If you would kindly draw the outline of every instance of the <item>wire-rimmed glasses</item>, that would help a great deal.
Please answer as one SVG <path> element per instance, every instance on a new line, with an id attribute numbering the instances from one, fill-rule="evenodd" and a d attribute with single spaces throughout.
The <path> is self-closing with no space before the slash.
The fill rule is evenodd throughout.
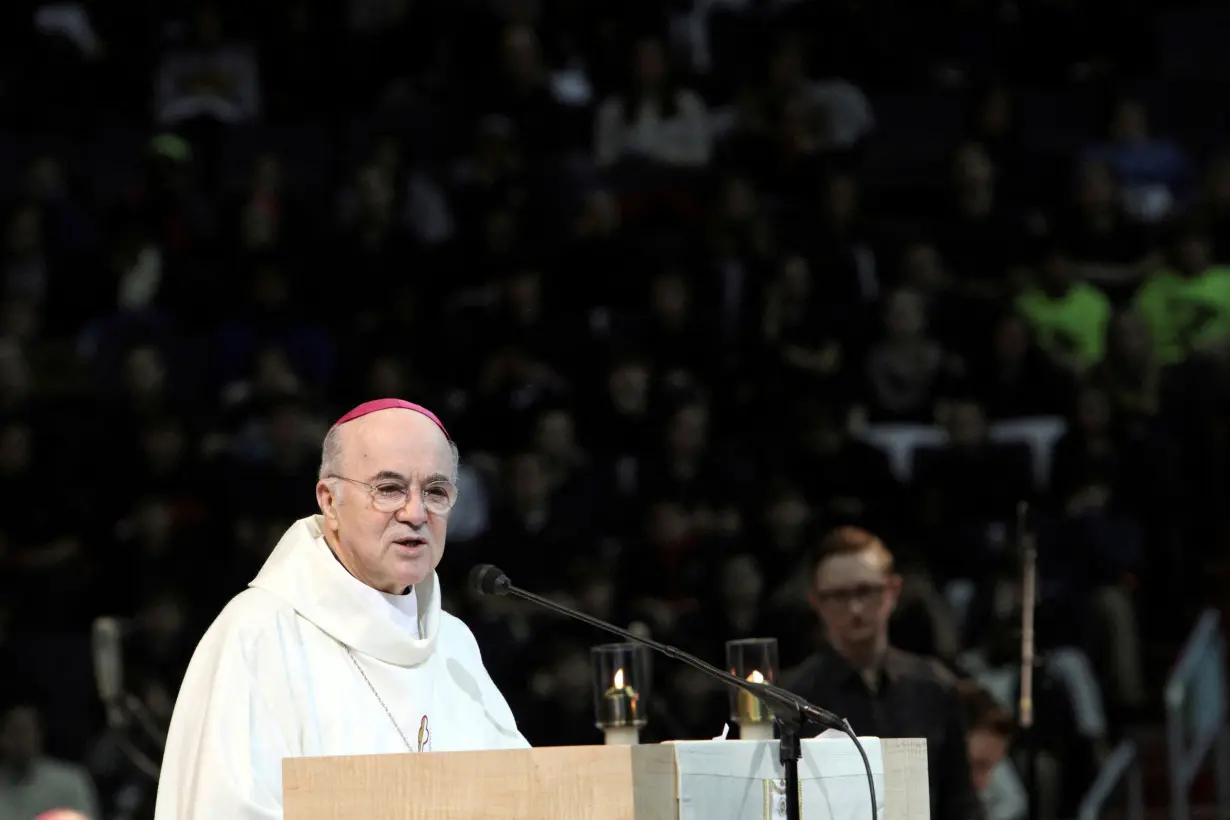
<path id="1" fill-rule="evenodd" d="M 329 478 L 340 479 L 366 488 L 372 499 L 373 507 L 380 512 L 391 513 L 403 508 L 410 498 L 411 486 L 403 482 L 389 479 L 379 481 L 373 484 L 334 474 L 330 474 Z M 453 483 L 446 481 L 432 481 L 421 487 L 421 495 L 424 507 L 428 512 L 437 515 L 446 515 L 457 501 L 457 488 Z"/>

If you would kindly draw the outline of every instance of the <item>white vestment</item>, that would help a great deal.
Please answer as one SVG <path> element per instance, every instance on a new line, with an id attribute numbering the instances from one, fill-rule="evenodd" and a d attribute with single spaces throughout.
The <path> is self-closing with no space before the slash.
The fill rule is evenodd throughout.
<path id="1" fill-rule="evenodd" d="M 190 662 L 176 702 L 161 770 L 154 820 L 263 820 L 282 817 L 282 760 L 287 757 L 408 752 L 474 750 L 528 747 L 506 702 L 485 669 L 474 636 L 461 621 L 441 610 L 436 574 L 406 595 L 388 595 L 353 578 L 333 555 L 323 537 L 319 515 L 297 521 L 282 538 L 251 585 L 227 605 L 202 638 Z"/>

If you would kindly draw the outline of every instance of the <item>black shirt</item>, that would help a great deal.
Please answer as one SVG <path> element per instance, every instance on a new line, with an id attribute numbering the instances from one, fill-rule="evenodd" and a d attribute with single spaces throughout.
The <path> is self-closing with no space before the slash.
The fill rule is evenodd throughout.
<path id="1" fill-rule="evenodd" d="M 859 672 L 831 648 L 825 648 L 784 676 L 784 687 L 812 703 L 844 717 L 858 735 L 886 738 L 926 738 L 928 751 L 928 766 L 932 820 L 973 820 L 982 816 L 972 785 L 961 706 L 955 686 L 955 677 L 934 660 L 889 648 L 884 662 L 877 690 L 873 693 Z"/>

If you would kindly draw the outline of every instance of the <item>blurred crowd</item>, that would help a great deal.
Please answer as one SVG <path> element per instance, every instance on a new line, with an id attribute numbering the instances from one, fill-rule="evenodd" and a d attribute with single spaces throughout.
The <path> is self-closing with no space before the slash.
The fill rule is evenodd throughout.
<path id="1" fill-rule="evenodd" d="M 1068 802 L 1085 787 L 1108 740 L 1150 715 L 1159 680 L 1153 652 L 1179 640 L 1225 567 L 1230 436 L 1230 174 L 1208 76 L 1192 81 L 1167 50 L 1151 3 L 933 0 L 382 0 L 120 4 L 21 0 L 0 9 L 0 498 L 0 686 L 10 710 L 0 748 L 9 759 L 41 753 L 87 766 L 109 817 L 139 817 L 153 790 L 102 726 L 87 631 L 100 614 L 127 618 L 126 687 L 164 722 L 196 639 L 293 520 L 311 514 L 323 431 L 342 411 L 365 399 L 397 395 L 434 408 L 462 446 L 461 493 L 440 572 L 447 604 L 473 627 L 492 673 L 533 744 L 596 743 L 587 648 L 606 637 L 503 601 L 472 600 L 463 583 L 473 562 L 495 562 L 519 584 L 722 662 L 728 638 L 778 637 L 783 666 L 797 665 L 824 640 L 809 601 L 809 549 L 832 528 L 856 523 L 883 538 L 906 581 L 891 633 L 899 648 L 936 656 L 1010 709 L 1015 699 L 1022 538 L 1039 547 L 1043 741 L 1066 763 Z M 662 662 L 646 738 L 713 737 L 729 714 L 724 692 Z"/>

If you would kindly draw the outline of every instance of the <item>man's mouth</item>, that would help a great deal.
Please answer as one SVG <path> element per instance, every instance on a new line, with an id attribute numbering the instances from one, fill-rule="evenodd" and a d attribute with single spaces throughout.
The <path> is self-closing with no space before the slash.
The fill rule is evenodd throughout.
<path id="1" fill-rule="evenodd" d="M 422 547 L 426 545 L 426 539 L 418 536 L 406 536 L 394 540 L 394 543 L 406 549 L 414 549 Z"/>

